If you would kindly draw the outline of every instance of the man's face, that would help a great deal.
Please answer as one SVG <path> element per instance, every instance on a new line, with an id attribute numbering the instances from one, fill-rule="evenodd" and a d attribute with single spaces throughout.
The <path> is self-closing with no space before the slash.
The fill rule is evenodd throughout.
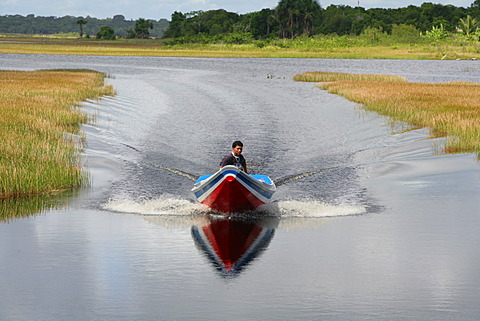
<path id="1" fill-rule="evenodd" d="M 243 151 L 243 147 L 241 146 L 237 146 L 232 149 L 235 156 L 239 156 L 242 152 Z"/>

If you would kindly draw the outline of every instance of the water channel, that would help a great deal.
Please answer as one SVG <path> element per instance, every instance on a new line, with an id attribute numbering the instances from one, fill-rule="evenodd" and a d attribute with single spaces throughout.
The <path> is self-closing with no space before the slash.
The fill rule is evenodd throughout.
<path id="1" fill-rule="evenodd" d="M 440 152 L 443 138 L 430 139 L 428 129 L 416 129 L 404 124 L 393 124 L 384 117 L 365 111 L 355 103 L 316 88 L 315 84 L 294 82 L 292 75 L 308 71 L 323 71 L 401 75 L 413 82 L 479 81 L 480 61 L 425 61 L 284 59 L 228 59 L 12 55 L 0 54 L 0 69 L 27 70 L 62 68 L 86 68 L 105 72 L 117 95 L 83 103 L 81 107 L 95 119 L 83 127 L 87 141 L 83 157 L 92 181 L 91 186 L 72 195 L 24 202 L 3 203 L 0 226 L 0 320 L 401 320 L 477 320 L 480 311 L 480 170 L 476 154 L 445 155 Z M 194 181 L 174 169 L 197 176 L 214 172 L 233 140 L 242 139 L 251 172 L 266 174 L 275 179 L 295 178 L 278 187 L 272 205 L 248 216 L 227 219 L 211 213 L 195 201 L 190 191 Z M 227 264 L 218 251 L 227 242 L 234 249 Z M 226 229 L 232 232 L 226 239 L 210 237 Z M 309 171 L 317 174 L 300 177 Z"/>

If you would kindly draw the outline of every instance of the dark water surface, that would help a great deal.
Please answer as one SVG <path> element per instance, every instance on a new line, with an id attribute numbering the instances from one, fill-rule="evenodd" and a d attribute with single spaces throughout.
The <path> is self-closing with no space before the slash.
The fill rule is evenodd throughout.
<path id="1" fill-rule="evenodd" d="M 0 320 L 453 320 L 477 320 L 480 312 L 480 171 L 476 154 L 438 155 L 442 139 L 428 139 L 427 129 L 407 130 L 407 125 L 389 123 L 386 118 L 364 111 L 356 104 L 316 88 L 314 84 L 292 82 L 293 74 L 309 71 L 391 74 L 405 76 L 412 82 L 479 81 L 480 61 L 309 60 L 305 59 L 214 59 L 0 55 L 0 69 L 90 68 L 107 73 L 118 95 L 84 103 L 85 110 L 96 117 L 94 123 L 84 126 L 88 145 L 84 153 L 86 165 L 92 177 L 92 187 L 68 197 L 2 205 L 4 219 L 0 225 Z M 272 205 L 253 217 L 227 220 L 211 213 L 193 201 L 192 179 L 165 169 L 177 169 L 195 176 L 214 172 L 233 140 L 242 139 L 251 171 L 279 179 L 313 171 L 318 173 L 279 186 Z"/>

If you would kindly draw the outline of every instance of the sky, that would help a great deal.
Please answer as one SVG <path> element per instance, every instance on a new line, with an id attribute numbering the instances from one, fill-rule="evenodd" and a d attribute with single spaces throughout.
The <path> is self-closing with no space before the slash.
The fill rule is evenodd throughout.
<path id="1" fill-rule="evenodd" d="M 37 16 L 49 16 L 62 17 L 67 15 L 79 17 L 111 18 L 115 15 L 123 15 L 128 20 L 135 20 L 141 18 L 157 20 L 164 18 L 170 20 L 172 12 L 177 11 L 184 13 L 201 10 L 206 11 L 216 9 L 222 9 L 240 14 L 259 11 L 265 8 L 274 9 L 280 0 L 115 0 L 111 1 L 101 0 L 0 0 L 0 16 L 19 14 L 23 16 L 30 14 Z M 332 4 L 339 5 L 348 5 L 354 7 L 358 5 L 365 8 L 393 8 L 406 7 L 410 5 L 420 6 L 423 2 L 429 2 L 446 5 L 450 4 L 459 7 L 469 7 L 475 0 L 376 0 L 320 0 L 320 5 L 325 8 Z"/>

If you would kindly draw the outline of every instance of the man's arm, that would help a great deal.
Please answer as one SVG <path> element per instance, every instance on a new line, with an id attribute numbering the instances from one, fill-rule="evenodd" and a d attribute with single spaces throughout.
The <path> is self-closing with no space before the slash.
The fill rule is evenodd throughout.
<path id="1" fill-rule="evenodd" d="M 224 156 L 220 164 L 220 168 L 221 168 L 225 166 L 230 164 L 230 161 L 229 160 L 231 155 L 229 154 L 228 154 Z"/>
<path id="2" fill-rule="evenodd" d="M 247 174 L 248 174 L 246 162 L 246 160 L 243 156 L 243 155 L 241 156 L 243 161 L 242 164 L 243 171 Z"/>

